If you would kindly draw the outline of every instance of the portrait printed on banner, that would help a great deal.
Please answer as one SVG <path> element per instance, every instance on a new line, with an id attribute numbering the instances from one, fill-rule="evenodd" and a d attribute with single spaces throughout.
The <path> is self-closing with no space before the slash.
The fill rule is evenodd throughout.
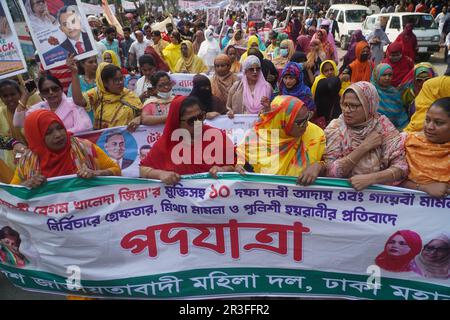
<path id="1" fill-rule="evenodd" d="M 46 70 L 57 66 L 64 65 L 68 55 L 73 53 L 80 60 L 97 54 L 94 39 L 86 17 L 83 11 L 79 0 L 20 0 L 21 5 L 34 43 L 39 54 L 43 66 Z"/>
<path id="2" fill-rule="evenodd" d="M 29 264 L 29 260 L 20 252 L 21 238 L 20 234 L 15 230 L 9 226 L 4 226 L 0 228 L 0 263 L 2 263 L 21 268 Z"/>
<path id="3" fill-rule="evenodd" d="M 122 170 L 126 169 L 133 164 L 137 157 L 137 145 L 136 141 L 132 135 L 125 130 L 121 131 L 113 130 L 107 130 L 102 133 L 96 144 L 113 160 L 117 163 Z"/>
<path id="4" fill-rule="evenodd" d="M 219 25 L 220 15 L 220 8 L 208 8 L 207 11 L 207 26 L 215 26 Z"/>
<path id="5" fill-rule="evenodd" d="M 262 21 L 264 17 L 264 2 L 260 1 L 251 1 L 249 2 L 248 3 L 247 11 L 248 17 L 248 21 Z"/>
<path id="6" fill-rule="evenodd" d="M 5 2 L 1 1 L 0 4 L 0 79 L 13 76 L 27 71 L 27 68 L 20 44 L 9 9 Z"/>

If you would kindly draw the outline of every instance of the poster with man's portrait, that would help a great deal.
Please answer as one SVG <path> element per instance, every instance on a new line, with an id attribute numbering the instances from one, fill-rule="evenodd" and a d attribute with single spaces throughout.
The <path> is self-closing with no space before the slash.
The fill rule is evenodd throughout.
<path id="1" fill-rule="evenodd" d="M 14 27 L 13 21 L 6 2 L 0 2 L 0 79 L 13 76 L 27 71 L 27 68 L 16 31 Z"/>
<path id="2" fill-rule="evenodd" d="M 41 61 L 45 70 L 65 64 L 69 54 L 74 54 L 78 60 L 86 58 L 97 54 L 95 43 L 93 36 L 85 15 L 81 6 L 80 0 L 19 0 L 20 4 L 30 31 L 33 41 L 36 47 Z"/>
<path id="3" fill-rule="evenodd" d="M 215 26 L 219 25 L 220 15 L 220 8 L 207 8 L 207 26 Z"/>
<path id="4" fill-rule="evenodd" d="M 264 2 L 262 1 L 251 1 L 249 2 L 248 3 L 247 11 L 248 17 L 248 21 L 262 21 L 264 17 Z"/>

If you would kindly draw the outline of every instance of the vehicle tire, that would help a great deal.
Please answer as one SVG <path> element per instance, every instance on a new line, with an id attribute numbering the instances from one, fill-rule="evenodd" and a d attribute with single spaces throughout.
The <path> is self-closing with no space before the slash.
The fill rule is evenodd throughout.
<path id="1" fill-rule="evenodd" d="M 340 39 L 340 48 L 343 50 L 347 50 L 348 47 L 347 38 L 346 36 L 342 36 Z"/>

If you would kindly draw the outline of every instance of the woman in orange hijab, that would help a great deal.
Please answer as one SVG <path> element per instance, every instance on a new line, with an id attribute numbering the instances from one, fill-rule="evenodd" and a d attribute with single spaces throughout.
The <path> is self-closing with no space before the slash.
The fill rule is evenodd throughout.
<path id="1" fill-rule="evenodd" d="M 361 81 L 366 81 L 370 82 L 372 72 L 374 68 L 373 62 L 370 59 L 370 48 L 369 44 L 365 41 L 361 41 L 357 43 L 355 51 L 356 53 L 356 58 L 343 72 L 341 77 L 341 81 L 349 81 L 353 83 Z"/>
<path id="2" fill-rule="evenodd" d="M 61 119 L 53 112 L 41 109 L 30 113 L 25 120 L 25 135 L 29 148 L 21 158 L 17 167 L 13 178 L 10 184 L 19 184 L 31 188 L 35 188 L 45 183 L 47 178 L 75 174 L 82 178 L 91 178 L 97 176 L 104 176 L 121 175 L 121 171 L 117 163 L 110 159 L 99 147 L 87 140 L 73 137 L 71 133 L 67 131 Z"/>

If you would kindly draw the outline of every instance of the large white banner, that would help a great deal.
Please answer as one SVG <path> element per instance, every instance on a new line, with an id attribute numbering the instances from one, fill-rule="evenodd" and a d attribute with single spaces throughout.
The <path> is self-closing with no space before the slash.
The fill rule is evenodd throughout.
<path id="1" fill-rule="evenodd" d="M 205 175 L 187 176 L 174 186 L 164 185 L 157 181 L 116 177 L 102 177 L 86 181 L 76 178 L 58 178 L 33 191 L 18 186 L 0 185 L 0 269 L 15 285 L 32 290 L 64 294 L 77 294 L 85 296 L 146 299 L 157 298 L 209 297 L 251 295 L 332 296 L 369 299 L 449 300 L 450 296 L 448 233 L 450 229 L 450 199 L 429 198 L 426 194 L 403 189 L 377 187 L 357 193 L 343 180 L 319 179 L 313 187 L 296 186 L 294 177 L 248 174 L 245 178 L 233 173 L 220 175 L 217 180 Z"/>
<path id="2" fill-rule="evenodd" d="M 162 134 L 164 127 L 162 124 L 157 126 L 140 126 L 135 132 L 131 133 L 124 127 L 117 127 L 108 129 L 86 132 L 76 135 L 82 138 L 85 138 L 95 143 L 111 158 L 121 164 L 122 175 L 129 177 L 139 177 L 139 164 Z M 212 120 L 205 121 L 205 123 L 214 127 L 225 130 L 230 139 L 237 145 L 242 141 L 247 130 L 253 127 L 253 125 L 258 118 L 258 115 L 236 115 L 234 119 L 230 119 L 226 116 L 219 116 Z"/>
<path id="3" fill-rule="evenodd" d="M 84 12 L 80 0 L 19 0 L 23 13 L 41 62 L 45 70 L 64 65 L 69 54 L 73 54 L 80 60 L 97 54 L 95 42 Z"/>
<path id="4" fill-rule="evenodd" d="M 9 77 L 26 72 L 27 72 L 27 67 L 13 21 L 8 7 L 5 1 L 1 1 L 0 4 L 0 79 Z"/>

